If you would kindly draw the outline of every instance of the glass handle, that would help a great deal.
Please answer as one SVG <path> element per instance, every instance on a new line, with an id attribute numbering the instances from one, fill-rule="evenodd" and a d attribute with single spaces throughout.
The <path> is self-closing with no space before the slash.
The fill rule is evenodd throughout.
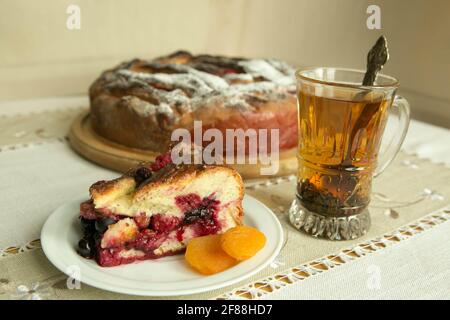
<path id="1" fill-rule="evenodd" d="M 374 177 L 376 177 L 382 173 L 389 165 L 393 160 L 398 153 L 407 133 L 409 125 L 410 119 L 410 108 L 409 104 L 407 100 L 400 96 L 395 96 L 392 106 L 389 110 L 390 113 L 396 111 L 398 118 L 398 124 L 396 130 L 393 131 L 392 137 L 382 153 L 378 158 L 378 165 L 374 173 Z"/>

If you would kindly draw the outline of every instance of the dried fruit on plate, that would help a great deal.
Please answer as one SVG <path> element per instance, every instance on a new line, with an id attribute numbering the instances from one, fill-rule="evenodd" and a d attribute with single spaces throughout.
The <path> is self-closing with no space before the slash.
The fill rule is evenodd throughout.
<path id="1" fill-rule="evenodd" d="M 265 246 L 266 238 L 264 234 L 258 230 L 252 227 L 246 226 L 237 226 L 226 231 L 221 237 L 221 246 L 224 251 L 230 256 L 238 260 L 245 260 L 250 258 L 256 254 L 260 250 Z"/>
<path id="2" fill-rule="evenodd" d="M 185 255 L 186 260 L 191 266 L 202 274 L 209 275 L 223 271 L 233 266 L 237 263 L 237 260 L 225 253 L 221 246 L 221 235 L 215 234 L 217 235 L 211 235 L 194 238 L 188 243 Z"/>

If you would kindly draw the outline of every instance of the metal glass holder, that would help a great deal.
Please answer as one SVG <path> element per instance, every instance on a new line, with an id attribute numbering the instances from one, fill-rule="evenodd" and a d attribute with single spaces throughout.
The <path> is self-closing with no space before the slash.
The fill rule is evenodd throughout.
<path id="1" fill-rule="evenodd" d="M 335 217 L 322 215 L 310 211 L 302 206 L 298 198 L 296 197 L 291 206 L 289 212 L 289 219 L 291 223 L 295 228 L 312 236 L 333 240 L 349 240 L 358 238 L 366 234 L 370 227 L 371 221 L 369 211 L 367 208 L 355 215 Z"/>

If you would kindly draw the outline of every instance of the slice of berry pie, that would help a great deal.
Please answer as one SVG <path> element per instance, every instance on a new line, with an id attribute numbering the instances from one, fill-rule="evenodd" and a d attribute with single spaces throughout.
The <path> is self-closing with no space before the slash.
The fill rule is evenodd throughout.
<path id="1" fill-rule="evenodd" d="M 106 267 L 129 263 L 138 260 L 152 259 L 175 254 L 183 251 L 190 239 L 201 236 L 221 233 L 241 223 L 243 215 L 242 204 L 244 189 L 241 177 L 235 170 L 224 166 L 202 165 L 176 165 L 171 162 L 170 155 L 166 154 L 158 157 L 154 163 L 142 163 L 119 178 L 108 181 L 99 181 L 90 187 L 91 199 L 80 204 L 80 219 L 85 235 L 78 243 L 78 253 L 87 258 L 95 258 L 99 265 Z"/>

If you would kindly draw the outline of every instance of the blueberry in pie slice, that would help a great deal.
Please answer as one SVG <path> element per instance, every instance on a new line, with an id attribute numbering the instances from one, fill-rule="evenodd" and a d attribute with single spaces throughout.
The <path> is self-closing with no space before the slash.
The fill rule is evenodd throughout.
<path id="1" fill-rule="evenodd" d="M 80 219 L 84 234 L 78 245 L 78 253 L 84 257 L 95 259 L 100 266 L 107 267 L 130 263 L 139 260 L 153 259 L 183 252 L 190 239 L 201 236 L 222 233 L 231 228 L 241 224 L 243 216 L 242 202 L 244 191 L 242 179 L 234 169 L 225 166 L 207 165 L 176 165 L 171 162 L 170 154 L 160 155 L 154 163 L 142 163 L 117 179 L 97 182 L 90 187 L 90 199 L 80 204 Z"/>

